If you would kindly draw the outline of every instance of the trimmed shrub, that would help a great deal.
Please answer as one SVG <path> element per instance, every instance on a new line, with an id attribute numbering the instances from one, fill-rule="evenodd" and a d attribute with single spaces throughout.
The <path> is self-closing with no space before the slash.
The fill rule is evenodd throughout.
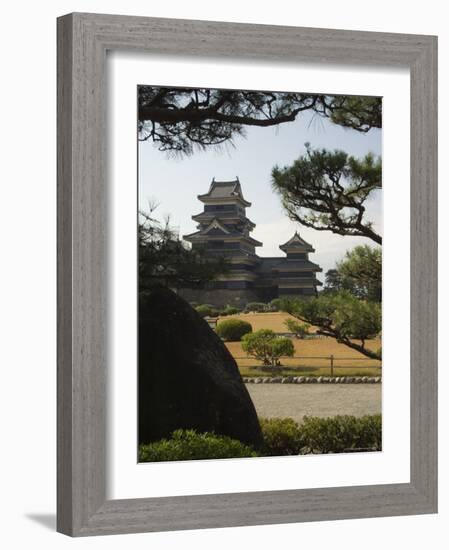
<path id="1" fill-rule="evenodd" d="M 195 308 L 201 317 L 218 317 L 220 312 L 214 306 L 207 304 L 201 304 Z"/>
<path id="2" fill-rule="evenodd" d="M 382 447 L 382 428 L 381 415 L 368 415 L 361 417 L 357 417 L 345 415 L 327 418 L 309 417 L 304 417 L 303 422 L 300 428 L 303 448 L 301 453 L 316 453 L 320 454 L 335 453 L 340 453 L 352 449 L 373 449 L 380 451 Z"/>
<path id="3" fill-rule="evenodd" d="M 251 302 L 246 305 L 245 311 L 250 312 L 262 312 L 266 310 L 266 304 L 261 302 Z"/>
<path id="4" fill-rule="evenodd" d="M 199 315 L 202 317 L 210 316 L 210 313 L 212 309 L 212 307 L 206 304 L 201 304 L 203 305 L 199 305 L 195 308 Z"/>
<path id="5" fill-rule="evenodd" d="M 266 456 L 274 456 L 299 455 L 302 445 L 301 433 L 298 423 L 291 418 L 259 418 L 264 442 L 263 453 Z"/>
<path id="6" fill-rule="evenodd" d="M 225 316 L 228 315 L 234 315 L 240 313 L 241 313 L 242 310 L 239 308 L 235 306 L 228 305 L 221 311 L 221 315 Z"/>
<path id="7" fill-rule="evenodd" d="M 139 462 L 152 462 L 186 460 L 233 458 L 253 457 L 257 456 L 256 452 L 250 447 L 232 438 L 212 433 L 198 433 L 194 430 L 180 430 L 173 431 L 171 439 L 164 439 L 148 444 L 139 445 Z"/>
<path id="8" fill-rule="evenodd" d="M 244 335 L 252 332 L 252 328 L 251 324 L 245 321 L 238 319 L 226 319 L 218 324 L 216 331 L 219 337 L 226 341 L 240 341 Z"/>

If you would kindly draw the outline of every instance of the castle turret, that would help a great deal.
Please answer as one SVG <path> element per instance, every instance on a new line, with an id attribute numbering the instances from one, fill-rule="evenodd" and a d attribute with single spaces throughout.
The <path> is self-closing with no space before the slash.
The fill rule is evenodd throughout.
<path id="1" fill-rule="evenodd" d="M 316 277 L 315 274 L 322 271 L 320 267 L 309 260 L 309 253 L 315 252 L 315 249 L 300 236 L 296 231 L 293 237 L 279 247 L 288 257 L 278 265 L 278 292 L 280 296 L 285 295 L 316 295 L 316 287 L 322 284 Z"/>

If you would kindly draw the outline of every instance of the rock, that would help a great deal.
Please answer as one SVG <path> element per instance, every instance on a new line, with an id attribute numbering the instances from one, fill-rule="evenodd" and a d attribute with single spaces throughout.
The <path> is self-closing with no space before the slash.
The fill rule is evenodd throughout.
<path id="1" fill-rule="evenodd" d="M 305 382 L 305 378 L 303 377 L 299 377 L 298 379 L 298 383 L 303 383 Z"/>
<path id="2" fill-rule="evenodd" d="M 322 383 L 323 379 L 321 376 L 317 378 L 316 381 L 318 383 Z"/>
<path id="3" fill-rule="evenodd" d="M 167 288 L 157 287 L 139 299 L 139 443 L 145 443 L 167 437 L 177 428 L 194 429 L 200 432 L 213 431 L 218 434 L 226 435 L 256 447 L 262 444 L 262 436 L 255 408 L 244 384 L 235 361 L 220 338 L 186 301 Z"/>

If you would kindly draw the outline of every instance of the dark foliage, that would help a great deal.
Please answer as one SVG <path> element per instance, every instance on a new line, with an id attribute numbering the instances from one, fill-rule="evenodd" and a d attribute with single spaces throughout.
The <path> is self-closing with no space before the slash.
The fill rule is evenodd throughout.
<path id="1" fill-rule="evenodd" d="M 231 144 L 235 136 L 245 135 L 245 126 L 267 127 L 293 121 L 303 112 L 311 110 L 319 116 L 329 118 L 332 122 L 364 133 L 373 128 L 380 128 L 382 124 L 381 111 L 381 98 L 369 97 L 336 96 L 281 92 L 226 90 L 199 88 L 172 88 L 148 86 L 139 86 L 138 95 L 139 136 L 141 140 L 151 139 L 163 151 L 170 151 L 183 154 L 191 154 L 195 148 L 203 149 L 212 146 L 219 146 L 227 142 Z"/>
<path id="2" fill-rule="evenodd" d="M 358 298 L 373 301 L 380 302 L 382 297 L 382 252 L 380 248 L 373 248 L 366 245 L 362 246 L 358 246 L 347 252 L 344 259 L 337 264 L 337 269 L 327 270 L 325 281 L 324 293 L 333 293 L 345 290 L 349 291 L 353 295 Z"/>
<path id="3" fill-rule="evenodd" d="M 208 257 L 202 249 L 193 250 L 181 241 L 170 227 L 168 219 L 163 225 L 151 216 L 154 209 L 148 213 L 140 212 L 139 235 L 139 287 L 141 292 L 147 290 L 153 286 L 162 284 L 174 288 L 179 288 L 184 286 L 201 288 L 203 284 L 213 280 L 220 274 L 227 272 L 227 265 L 224 259 L 220 257 Z"/>
<path id="4" fill-rule="evenodd" d="M 314 150 L 306 143 L 306 154 L 298 158 L 291 166 L 280 168 L 276 166 L 272 172 L 272 182 L 274 190 L 279 193 L 284 208 L 289 218 L 307 227 L 322 231 L 331 231 L 335 234 L 367 237 L 378 244 L 382 243 L 382 237 L 374 231 L 372 222 L 365 219 L 366 202 L 369 196 L 382 186 L 382 174 L 381 161 L 370 154 L 359 160 L 342 151 Z"/>
<path id="5" fill-rule="evenodd" d="M 283 310 L 303 321 L 318 328 L 317 334 L 333 337 L 339 342 L 355 350 L 372 359 L 381 360 L 381 350 L 373 351 L 366 347 L 366 340 L 371 339 L 379 335 L 382 329 L 382 316 L 381 305 L 376 302 L 370 302 L 356 298 L 347 291 L 342 291 L 337 293 L 323 294 L 309 300 L 289 299 L 284 299 L 281 306 Z"/>

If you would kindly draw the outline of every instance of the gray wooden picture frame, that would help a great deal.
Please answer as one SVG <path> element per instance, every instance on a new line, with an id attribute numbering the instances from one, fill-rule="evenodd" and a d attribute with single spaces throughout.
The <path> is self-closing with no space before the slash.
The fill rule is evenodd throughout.
<path id="1" fill-rule="evenodd" d="M 349 31 L 75 13 L 58 18 L 58 453 L 57 530 L 74 536 L 222 527 L 432 513 L 437 511 L 437 37 L 429 36 Z M 408 67 L 411 75 L 411 409 L 411 483 L 119 500 L 106 500 L 106 381 L 108 361 L 107 346 L 107 245 L 108 241 L 106 155 L 106 54 L 107 50 L 129 50 L 152 53 L 235 59 L 240 58 L 279 61 L 299 61 Z"/>

